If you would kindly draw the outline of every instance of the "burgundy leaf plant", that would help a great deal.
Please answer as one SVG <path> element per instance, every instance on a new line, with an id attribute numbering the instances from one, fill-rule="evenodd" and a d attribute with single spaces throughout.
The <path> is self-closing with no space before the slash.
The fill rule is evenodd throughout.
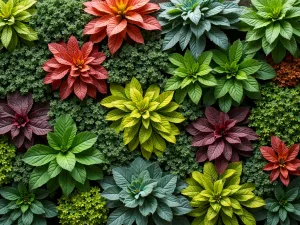
<path id="1" fill-rule="evenodd" d="M 34 139 L 34 135 L 41 136 L 45 135 L 52 130 L 48 122 L 49 118 L 48 114 L 49 110 L 49 106 L 41 105 L 33 103 L 32 95 L 30 94 L 23 96 L 17 92 L 12 94 L 8 95 L 6 103 L 0 103 L 0 135 L 10 133 L 12 141 L 18 149 L 24 145 L 27 149 L 33 145 Z"/>
<path id="2" fill-rule="evenodd" d="M 48 73 L 44 80 L 44 84 L 52 84 L 52 89 L 55 90 L 60 88 L 60 97 L 62 100 L 68 98 L 73 91 L 80 100 L 83 100 L 87 95 L 93 98 L 96 98 L 97 90 L 101 93 L 106 94 L 107 90 L 106 80 L 108 76 L 107 70 L 101 65 L 107 57 L 103 53 L 98 51 L 97 47 L 91 42 L 86 42 L 80 50 L 76 37 L 72 36 L 67 43 L 53 43 L 49 44 L 49 50 L 53 53 L 54 57 L 46 62 L 43 66 L 43 69 Z"/>
<path id="3" fill-rule="evenodd" d="M 206 118 L 199 118 L 188 126 L 187 130 L 193 137 L 192 146 L 200 147 L 197 153 L 197 162 L 212 161 L 214 160 L 217 169 L 220 175 L 227 167 L 229 162 L 235 162 L 240 161 L 240 155 L 247 157 L 251 156 L 253 148 L 251 141 L 259 139 L 257 135 L 251 128 L 244 126 L 248 123 L 249 109 L 243 107 L 232 109 L 228 114 L 218 111 L 212 107 L 206 107 L 205 114 Z"/>

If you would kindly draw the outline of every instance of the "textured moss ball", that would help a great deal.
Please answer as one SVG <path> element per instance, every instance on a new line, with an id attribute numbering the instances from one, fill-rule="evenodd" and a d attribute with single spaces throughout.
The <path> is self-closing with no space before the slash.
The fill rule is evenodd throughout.
<path id="1" fill-rule="evenodd" d="M 100 195 L 100 188 L 96 187 L 92 187 L 89 192 L 76 192 L 72 194 L 68 197 L 63 196 L 63 197 L 59 199 L 59 203 L 57 207 L 60 224 L 65 225 L 102 225 L 106 224 L 107 216 L 109 210 L 106 206 L 106 202 L 104 198 Z"/>
<path id="2" fill-rule="evenodd" d="M 7 183 L 9 181 L 9 177 L 8 175 L 12 170 L 12 162 L 15 157 L 15 152 L 16 150 L 14 146 L 8 143 L 7 138 L 3 137 L 0 137 L 0 186 Z"/>
<path id="3" fill-rule="evenodd" d="M 28 184 L 29 182 L 30 176 L 34 168 L 34 167 L 31 166 L 27 164 L 23 161 L 23 154 L 19 154 L 21 153 L 17 154 L 13 161 L 12 165 L 12 169 L 8 176 L 11 182 L 15 182 L 17 183 L 21 182 L 25 184 Z"/>

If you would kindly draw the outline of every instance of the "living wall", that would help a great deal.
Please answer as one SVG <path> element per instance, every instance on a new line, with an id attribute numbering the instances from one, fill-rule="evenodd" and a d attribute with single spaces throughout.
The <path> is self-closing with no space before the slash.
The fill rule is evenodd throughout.
<path id="1" fill-rule="evenodd" d="M 78 224 L 97 225 L 221 225 L 256 224 L 277 225 L 297 225 L 300 221 L 300 135 L 300 90 L 298 84 L 300 80 L 300 0 L 252 0 L 249 6 L 243 1 L 199 0 L 173 0 L 164 2 L 137 0 L 0 0 L 0 203 L 0 225 L 74 225 Z"/>

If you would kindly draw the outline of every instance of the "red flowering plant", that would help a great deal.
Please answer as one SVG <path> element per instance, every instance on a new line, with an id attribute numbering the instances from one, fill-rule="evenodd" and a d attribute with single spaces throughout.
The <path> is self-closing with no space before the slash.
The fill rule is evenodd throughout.
<path id="1" fill-rule="evenodd" d="M 0 134 L 2 135 L 8 133 L 10 133 L 13 142 L 17 148 L 24 146 L 28 149 L 33 145 L 34 139 L 34 135 L 41 136 L 45 135 L 52 130 L 48 122 L 49 117 L 48 115 L 49 109 L 49 105 L 34 104 L 33 102 L 32 95 L 30 94 L 23 96 L 17 92 L 12 94 L 8 95 L 6 103 L 0 103 Z"/>
<path id="2" fill-rule="evenodd" d="M 203 162 L 207 160 L 212 161 L 214 160 L 218 173 L 220 174 L 224 172 L 230 162 L 236 162 L 240 160 L 240 155 L 243 156 L 248 157 L 252 154 L 253 148 L 250 141 L 259 139 L 254 131 L 250 128 L 242 125 L 248 124 L 249 109 L 242 107 L 233 109 L 228 113 L 220 112 L 212 107 L 206 107 L 205 114 L 206 118 L 199 118 L 188 126 L 186 130 L 193 136 L 192 146 L 200 147 L 197 153 L 197 162 Z"/>
<path id="3" fill-rule="evenodd" d="M 107 86 L 105 81 L 108 77 L 107 70 L 101 65 L 107 57 L 103 53 L 98 51 L 97 47 L 92 42 L 88 42 L 83 45 L 81 49 L 76 38 L 73 35 L 69 40 L 67 44 L 63 43 L 53 43 L 49 44 L 49 50 L 53 53 L 54 57 L 46 62 L 43 66 L 43 69 L 48 73 L 44 79 L 44 84 L 52 84 L 52 89 L 55 90 L 60 88 L 60 97 L 62 100 L 68 98 L 73 91 L 79 99 L 83 100 L 87 95 L 93 98 L 96 98 L 97 89 L 100 93 L 107 94 Z"/>
<path id="4" fill-rule="evenodd" d="M 158 5 L 153 3 L 149 3 L 149 0 L 92 0 L 84 3 L 86 12 L 95 16 L 99 17 L 89 22 L 84 29 L 84 34 L 91 35 L 91 41 L 95 43 L 99 43 L 108 35 L 108 46 L 111 53 L 114 54 L 121 46 L 124 39 L 130 39 L 138 43 L 144 43 L 143 37 L 139 28 L 142 28 L 146 30 L 161 30 L 161 27 L 158 21 L 152 16 L 148 15 L 160 9 Z"/>
<path id="5" fill-rule="evenodd" d="M 299 171 L 300 164 L 300 160 L 296 158 L 299 152 L 300 147 L 299 144 L 294 144 L 289 149 L 281 139 L 275 136 L 271 136 L 271 147 L 266 146 L 262 146 L 260 149 L 261 153 L 265 159 L 270 162 L 262 169 L 266 171 L 271 171 L 270 178 L 271 182 L 275 181 L 279 177 L 282 183 L 287 187 L 290 181 L 289 174 L 293 175 L 300 176 L 300 169 Z"/>

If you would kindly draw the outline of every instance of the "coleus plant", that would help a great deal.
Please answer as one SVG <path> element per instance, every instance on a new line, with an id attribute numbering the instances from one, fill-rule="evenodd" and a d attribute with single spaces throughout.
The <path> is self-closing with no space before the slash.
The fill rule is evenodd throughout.
<path id="1" fill-rule="evenodd" d="M 260 147 L 260 151 L 264 158 L 270 162 L 262 169 L 266 171 L 271 171 L 270 178 L 271 182 L 275 181 L 279 177 L 281 181 L 285 186 L 289 186 L 290 179 L 289 175 L 293 175 L 300 176 L 300 160 L 296 158 L 298 155 L 300 147 L 299 144 L 295 144 L 288 148 L 282 140 L 281 141 L 279 137 L 273 136 L 271 138 L 271 147 L 265 146 Z"/>
<path id="2" fill-rule="evenodd" d="M 183 56 L 177 53 L 171 54 L 169 58 L 171 64 L 169 67 L 167 72 L 174 76 L 167 80 L 165 87 L 166 90 L 176 90 L 175 95 L 175 99 L 180 105 L 183 101 L 187 94 L 191 100 L 196 104 L 198 104 L 202 97 L 203 89 L 215 86 L 218 84 L 215 78 L 211 73 L 212 69 L 210 66 L 211 60 L 213 55 L 212 52 L 206 52 L 202 53 L 200 57 L 196 61 L 193 57 L 190 51 L 186 51 L 185 55 Z"/>
<path id="3" fill-rule="evenodd" d="M 299 177 L 298 179 L 293 180 L 290 186 L 286 188 L 283 188 L 282 185 L 277 185 L 274 189 L 274 197 L 265 199 L 266 204 L 264 208 L 260 209 L 256 212 L 254 212 L 257 221 L 265 220 L 265 225 L 272 224 L 286 225 L 287 224 L 294 225 L 298 225 L 300 222 L 300 200 Z"/>
<path id="4" fill-rule="evenodd" d="M 106 177 L 99 183 L 104 190 L 101 195 L 107 199 L 109 209 L 118 207 L 110 215 L 107 222 L 108 225 L 121 225 L 123 224 L 130 225 L 134 224 L 143 225 L 151 224 L 152 221 L 156 224 L 189 225 L 188 221 L 183 215 L 189 213 L 192 209 L 187 199 L 180 194 L 181 190 L 186 187 L 186 184 L 178 179 L 176 175 L 168 174 L 163 173 L 157 162 L 152 163 L 139 158 L 138 158 L 132 162 L 129 167 L 119 167 L 112 169 L 113 177 Z"/>
<path id="5" fill-rule="evenodd" d="M 100 104 L 108 108 L 116 108 L 107 114 L 106 120 L 113 121 L 112 126 L 114 128 L 118 131 L 124 131 L 123 139 L 125 145 L 128 145 L 130 151 L 132 151 L 140 145 L 143 156 L 148 159 L 150 158 L 153 152 L 158 156 L 162 155 L 166 147 L 166 143 L 165 140 L 172 143 L 176 143 L 176 136 L 180 133 L 178 128 L 173 124 L 183 122 L 184 118 L 181 114 L 174 111 L 180 106 L 172 100 L 174 92 L 170 91 L 164 92 L 160 94 L 160 88 L 156 85 L 151 85 L 144 93 L 140 83 L 136 78 L 132 78 L 131 82 L 127 84 L 125 88 L 121 86 L 112 84 L 110 88 L 112 95 L 103 99 Z"/>
<path id="6" fill-rule="evenodd" d="M 234 2 L 213 0 L 171 0 L 171 2 L 161 3 L 160 6 L 162 11 L 159 15 L 158 19 L 163 28 L 163 33 L 166 33 L 163 44 L 163 50 L 169 49 L 179 43 L 181 50 L 185 50 L 188 46 L 195 58 L 198 58 L 199 56 L 204 50 L 206 46 L 207 38 L 216 45 L 226 50 L 228 46 L 228 39 L 226 35 L 222 30 L 225 29 L 231 29 L 236 28 L 235 26 L 239 21 L 239 17 L 242 11 L 242 10 L 238 4 Z"/>
<path id="7" fill-rule="evenodd" d="M 242 163 L 231 163 L 225 171 L 219 176 L 213 163 L 208 162 L 204 164 L 203 174 L 197 171 L 192 172 L 191 177 L 186 180 L 188 187 L 182 190 L 182 194 L 191 198 L 190 205 L 195 208 L 189 215 L 197 218 L 191 224 L 204 225 L 213 225 L 217 224 L 232 225 L 239 225 L 238 217 L 243 224 L 248 225 L 257 225 L 254 216 L 245 208 L 258 208 L 265 205 L 264 200 L 256 196 L 253 192 L 255 189 L 255 185 L 250 183 L 240 185 L 240 177 L 242 173 Z"/>
<path id="8" fill-rule="evenodd" d="M 30 189 L 35 189 L 47 183 L 49 190 L 56 190 L 60 186 L 64 195 L 68 196 L 73 191 L 75 187 L 82 191 L 85 191 L 89 189 L 89 180 L 98 180 L 102 178 L 102 170 L 97 165 L 102 164 L 104 161 L 102 154 L 96 149 L 93 146 L 97 140 L 97 135 L 90 132 L 82 132 L 77 134 L 77 126 L 69 115 L 65 115 L 58 118 L 54 127 L 54 131 L 47 134 L 49 146 L 39 144 L 32 147 L 25 153 L 23 161 L 28 164 L 35 167 L 30 177 L 29 185 Z"/>
<path id="9" fill-rule="evenodd" d="M 260 97 L 259 85 L 256 79 L 265 80 L 270 80 L 276 76 L 276 72 L 269 64 L 255 60 L 252 56 L 245 54 L 244 47 L 241 41 L 237 40 L 230 46 L 226 52 L 219 50 L 213 50 L 213 61 L 218 65 L 212 69 L 214 69 L 215 76 L 217 79 L 217 84 L 213 91 L 206 92 L 204 96 L 204 103 L 207 105 L 213 105 L 218 99 L 219 106 L 222 111 L 227 112 L 229 111 L 232 105 L 236 106 L 240 105 L 246 95 L 247 96 L 252 99 L 256 99 Z"/>
<path id="10" fill-rule="evenodd" d="M 54 57 L 46 62 L 43 66 L 43 69 L 48 73 L 44 79 L 44 84 L 52 84 L 52 90 L 60 89 L 60 97 L 62 100 L 68 97 L 74 92 L 77 97 L 82 101 L 87 95 L 93 98 L 96 98 L 97 91 L 103 94 L 107 93 L 106 79 L 108 78 L 108 74 L 105 68 L 101 65 L 107 57 L 102 52 L 98 52 L 98 48 L 91 42 L 86 42 L 80 50 L 77 39 L 73 36 L 71 36 L 67 44 L 63 43 L 53 43 L 49 44 L 49 50 L 53 53 Z"/>
<path id="11" fill-rule="evenodd" d="M 190 124 L 186 129 L 193 137 L 192 146 L 200 147 L 197 153 L 197 162 L 203 162 L 207 160 L 212 161 L 214 160 L 217 170 L 219 174 L 223 173 L 229 162 L 236 162 L 240 160 L 239 155 L 249 157 L 252 153 L 253 149 L 251 141 L 259 139 L 254 131 L 250 128 L 244 125 L 248 122 L 249 110 L 250 109 L 241 107 L 233 109 L 227 114 L 219 111 L 212 107 L 206 107 L 205 113 L 206 118 L 200 118 Z"/>
<path id="12" fill-rule="evenodd" d="M 10 0 L 6 1 L 0 0 L 0 30 L 1 42 L 4 47 L 10 51 L 13 51 L 15 48 L 20 46 L 21 42 L 26 44 L 28 42 L 38 40 L 37 34 L 32 28 L 28 26 L 28 24 L 35 10 L 31 7 L 38 1 L 34 0 Z"/>
<path id="13" fill-rule="evenodd" d="M 121 46 L 124 40 L 131 40 L 138 43 L 145 43 L 141 33 L 140 28 L 147 30 L 161 30 L 161 26 L 155 17 L 148 15 L 159 10 L 160 8 L 157 4 L 149 3 L 149 0 L 92 0 L 83 4 L 87 7 L 83 10 L 88 13 L 97 17 L 97 18 L 89 22 L 84 29 L 84 34 L 91 35 L 91 41 L 95 43 L 99 43 L 108 35 L 108 46 L 111 53 L 114 54 Z"/>
<path id="14" fill-rule="evenodd" d="M 278 63 L 283 60 L 286 54 L 286 50 L 295 56 L 299 56 L 298 44 L 300 44 L 300 26 L 299 22 L 300 18 L 299 9 L 300 11 L 300 5 L 298 0 L 251 0 L 252 5 L 241 17 L 241 21 L 245 22 L 245 30 L 248 31 L 246 38 L 247 44 L 246 48 L 249 53 L 254 53 L 261 49 L 269 56 L 270 52 L 275 63 Z"/>
<path id="15" fill-rule="evenodd" d="M 56 204 L 44 199 L 50 194 L 47 190 L 43 189 L 28 190 L 25 184 L 20 183 L 17 185 L 13 185 L 12 187 L 6 186 L 0 188 L 0 195 L 4 198 L 0 200 L 0 224 L 7 225 L 16 225 L 14 224 L 23 225 L 46 225 L 47 223 L 46 218 L 51 218 L 57 216 Z"/>
<path id="16" fill-rule="evenodd" d="M 41 104 L 34 104 L 33 99 L 31 94 L 27 94 L 26 96 L 22 96 L 18 91 L 12 94 L 8 94 L 6 103 L 0 103 L 0 134 L 10 133 L 11 139 L 18 149 L 24 146 L 25 148 L 29 148 L 34 144 L 34 135 L 41 136 L 45 135 L 52 130 L 48 122 L 49 118 L 48 114 L 49 110 L 49 106 Z"/>

